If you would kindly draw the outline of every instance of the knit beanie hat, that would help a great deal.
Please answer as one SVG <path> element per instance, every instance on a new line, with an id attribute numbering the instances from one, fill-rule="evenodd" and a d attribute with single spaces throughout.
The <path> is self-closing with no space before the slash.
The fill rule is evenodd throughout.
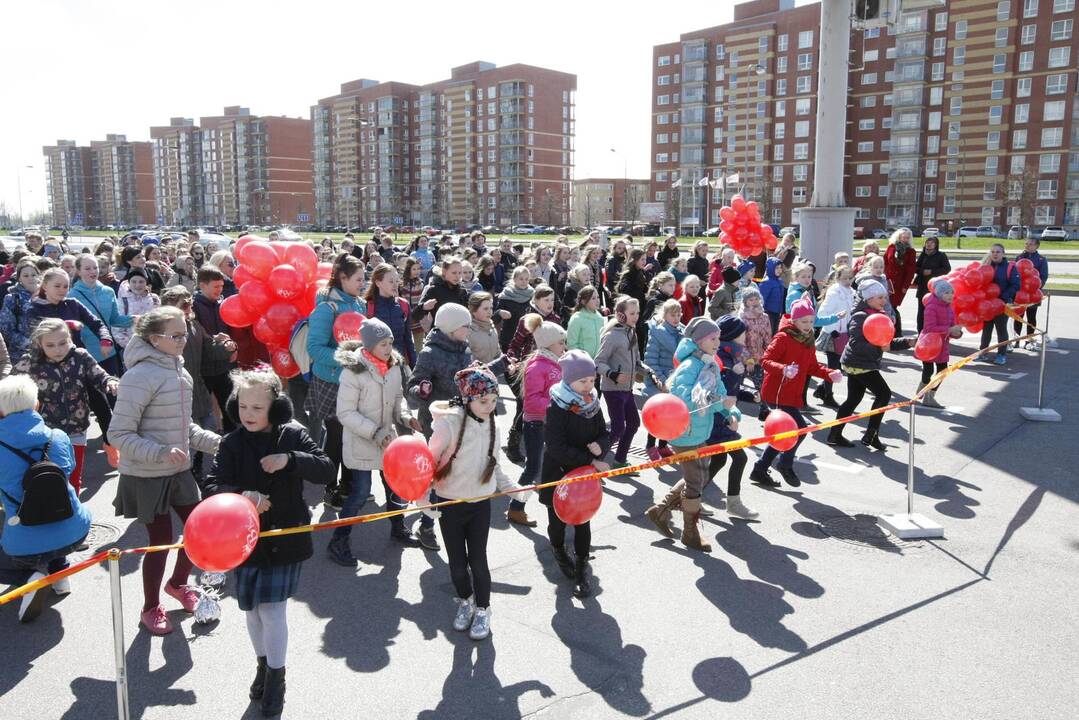
<path id="1" fill-rule="evenodd" d="M 470 314 L 464 306 L 453 303 L 447 303 L 439 308 L 435 316 L 434 325 L 444 333 L 449 334 L 462 327 L 470 325 L 472 319 Z"/>
<path id="2" fill-rule="evenodd" d="M 562 381 L 568 385 L 579 380 L 596 376 L 596 367 L 594 361 L 587 353 L 579 349 L 567 351 L 558 361 L 562 372 Z"/>
<path id="3" fill-rule="evenodd" d="M 485 366 L 479 363 L 474 363 L 468 367 L 457 372 L 454 376 L 454 380 L 457 386 L 459 395 L 465 403 L 488 394 L 497 394 L 499 390 L 497 377 Z"/>
<path id="4" fill-rule="evenodd" d="M 718 324 L 720 332 L 720 337 L 722 341 L 730 341 L 735 339 L 746 332 L 747 327 L 744 321 L 734 315 L 725 315 L 718 319 Z"/>
<path id="5" fill-rule="evenodd" d="M 685 336 L 696 343 L 712 335 L 720 332 L 718 325 L 708 317 L 701 316 L 692 319 L 687 325 L 685 329 Z"/>
<path id="6" fill-rule="evenodd" d="M 803 294 L 802 297 L 792 304 L 790 312 L 791 319 L 794 320 L 807 316 L 812 317 L 816 315 L 815 309 L 811 299 L 808 294 Z"/>
<path id="7" fill-rule="evenodd" d="M 742 275 L 739 270 L 733 267 L 726 267 L 722 273 L 722 277 L 725 282 L 730 284 L 734 284 L 738 282 Z"/>
<path id="8" fill-rule="evenodd" d="M 125 279 L 129 280 L 135 277 L 140 277 L 148 281 L 148 275 L 143 269 L 139 268 L 130 268 L 126 274 Z"/>
<path id="9" fill-rule="evenodd" d="M 954 292 L 954 288 L 950 281 L 943 278 L 938 278 L 934 283 L 932 292 L 936 297 L 941 298 L 946 292 Z"/>
<path id="10" fill-rule="evenodd" d="M 544 321 L 533 333 L 533 337 L 537 348 L 548 348 L 552 345 L 566 338 L 566 331 L 556 323 L 548 321 Z"/>
<path id="11" fill-rule="evenodd" d="M 865 279 L 859 283 L 858 289 L 858 293 L 863 300 L 868 300 L 876 297 L 885 296 L 887 292 L 884 286 L 875 280 Z"/>
<path id="12" fill-rule="evenodd" d="M 738 265 L 737 269 L 740 276 L 744 276 L 748 272 L 756 272 L 756 263 L 750 260 L 746 260 Z"/>
<path id="13" fill-rule="evenodd" d="M 392 329 L 382 321 L 374 317 L 366 318 L 361 324 L 360 329 L 361 340 L 364 348 L 371 352 L 379 342 L 386 338 L 393 339 Z"/>

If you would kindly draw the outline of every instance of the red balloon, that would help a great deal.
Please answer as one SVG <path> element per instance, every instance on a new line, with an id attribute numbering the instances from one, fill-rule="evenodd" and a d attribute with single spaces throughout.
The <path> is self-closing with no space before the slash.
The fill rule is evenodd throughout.
<path id="1" fill-rule="evenodd" d="M 328 262 L 320 262 L 317 267 L 316 278 L 329 280 L 332 274 L 333 264 Z"/>
<path id="2" fill-rule="evenodd" d="M 914 349 L 914 353 L 917 358 L 925 362 L 933 362 L 940 354 L 943 347 L 944 339 L 941 333 L 933 333 L 923 332 L 919 337 Z"/>
<path id="3" fill-rule="evenodd" d="M 984 326 L 984 321 L 978 320 L 970 325 L 963 325 L 967 330 L 972 333 L 980 333 Z"/>
<path id="4" fill-rule="evenodd" d="M 982 286 L 985 286 L 989 284 L 993 281 L 995 275 L 995 271 L 993 267 L 989 265 L 982 265 L 979 270 L 982 280 Z"/>
<path id="5" fill-rule="evenodd" d="M 764 246 L 768 251 L 773 251 L 777 248 L 778 244 L 778 239 L 774 235 L 770 233 L 765 238 Z"/>
<path id="6" fill-rule="evenodd" d="M 1023 290 L 1019 290 L 1016 294 L 1014 300 L 1015 304 L 1024 305 L 1030 304 L 1030 293 Z"/>
<path id="7" fill-rule="evenodd" d="M 242 495 L 234 493 L 218 493 L 200 502 L 192 511 L 184 524 L 183 537 L 184 548 L 191 561 L 201 569 L 213 572 L 227 572 L 242 564 L 251 554 L 257 544 L 260 528 L 258 512 L 254 504 Z"/>
<path id="8" fill-rule="evenodd" d="M 1029 258 L 1022 258 L 1015 262 L 1016 269 L 1022 274 L 1027 274 L 1032 272 L 1036 272 L 1035 268 L 1032 262 Z"/>
<path id="9" fill-rule="evenodd" d="M 1004 312 L 1005 307 L 1005 303 L 998 298 L 986 301 L 990 303 L 990 317 L 992 318 L 997 316 Z"/>
<path id="10" fill-rule="evenodd" d="M 295 362 L 291 354 L 287 348 L 276 348 L 270 352 L 271 365 L 276 374 L 284 378 L 290 378 L 294 377 L 300 373 L 300 368 Z"/>
<path id="11" fill-rule="evenodd" d="M 865 339 L 872 344 L 879 347 L 886 348 L 889 346 L 895 334 L 895 329 L 893 321 L 886 315 L 882 313 L 878 313 L 870 316 L 864 321 L 862 328 Z"/>
<path id="12" fill-rule="evenodd" d="M 976 313 L 970 309 L 962 312 L 957 315 L 957 323 L 965 327 L 969 327 L 979 322 L 980 322 Z"/>
<path id="13" fill-rule="evenodd" d="M 292 266 L 286 264 L 275 267 L 270 273 L 268 283 L 277 297 L 287 301 L 298 297 L 305 289 L 306 285 L 302 273 Z"/>
<path id="14" fill-rule="evenodd" d="M 254 322 L 258 315 L 249 311 L 243 303 L 239 295 L 234 295 L 224 299 L 220 305 L 219 312 L 222 320 L 228 325 L 235 328 L 241 328 L 249 326 Z"/>
<path id="15" fill-rule="evenodd" d="M 366 318 L 363 314 L 354 311 L 350 311 L 338 315 L 334 322 L 333 329 L 334 337 L 338 343 L 344 342 L 348 340 L 360 340 L 360 326 Z"/>
<path id="16" fill-rule="evenodd" d="M 270 329 L 276 334 L 280 335 L 286 333 L 290 334 L 296 324 L 302 317 L 300 310 L 293 305 L 287 302 L 278 302 L 268 308 L 264 316 Z"/>
<path id="17" fill-rule="evenodd" d="M 405 435 L 395 438 L 386 448 L 383 455 L 383 473 L 391 489 L 399 496 L 407 501 L 417 500 L 426 494 L 434 475 L 435 467 L 433 455 L 421 435 Z"/>
<path id="18" fill-rule="evenodd" d="M 1026 275 L 1021 278 L 1021 289 L 1027 292 L 1028 294 L 1040 289 L 1041 285 L 1040 277 L 1036 276 Z"/>
<path id="19" fill-rule="evenodd" d="M 775 408 L 767 416 L 764 423 L 764 435 L 772 435 L 797 430 L 798 426 L 794 419 L 786 412 Z M 789 450 L 797 444 L 800 436 L 794 436 L 787 438 L 774 440 L 769 443 L 774 448 L 782 452 Z"/>
<path id="20" fill-rule="evenodd" d="M 306 243 L 289 243 L 285 253 L 285 262 L 296 268 L 303 276 L 306 283 L 309 283 L 316 279 L 318 270 L 318 259 L 314 250 Z"/>
<path id="21" fill-rule="evenodd" d="M 290 335 L 289 331 L 283 333 L 274 331 L 270 326 L 266 317 L 262 316 L 255 321 L 252 327 L 253 334 L 257 340 L 269 348 L 272 347 L 283 347 L 287 345 Z"/>
<path id="22" fill-rule="evenodd" d="M 239 259 L 242 253 L 243 248 L 248 244 L 255 241 L 262 240 L 264 239 L 254 235 L 245 235 L 240 237 L 233 246 L 232 251 L 234 258 Z"/>
<path id="23" fill-rule="evenodd" d="M 991 300 L 986 299 L 979 301 L 975 311 L 981 321 L 986 321 L 990 320 L 995 316 L 992 312 L 993 308 Z"/>
<path id="24" fill-rule="evenodd" d="M 642 409 L 642 416 L 643 422 L 648 432 L 659 439 L 671 441 L 685 433 L 690 423 L 690 418 L 687 406 L 681 398 L 669 393 L 659 393 L 649 398 L 645 403 Z"/>
<path id="25" fill-rule="evenodd" d="M 736 225 L 733 221 L 729 220 L 722 220 L 719 226 L 722 232 L 726 233 L 730 233 L 734 231 Z"/>
<path id="26" fill-rule="evenodd" d="M 233 282 L 238 289 L 248 282 L 257 279 L 244 265 L 238 265 L 234 270 L 232 278 Z"/>
<path id="27" fill-rule="evenodd" d="M 957 275 L 951 281 L 956 298 L 970 293 L 971 289 L 970 287 L 961 276 Z"/>
<path id="28" fill-rule="evenodd" d="M 277 299 L 271 290 L 268 284 L 261 280 L 250 280 L 238 291 L 238 295 L 249 313 L 256 317 L 261 316 Z"/>
<path id="29" fill-rule="evenodd" d="M 1042 291 L 1039 289 L 1031 293 L 1030 294 L 1030 305 L 1036 305 L 1041 303 L 1044 296 Z"/>
<path id="30" fill-rule="evenodd" d="M 265 280 L 278 262 L 276 251 L 267 241 L 256 240 L 246 244 L 243 248 L 241 256 L 237 258 L 242 264 L 247 266 L 250 273 L 260 280 Z"/>
<path id="31" fill-rule="evenodd" d="M 286 255 L 288 247 L 293 243 L 281 241 L 273 241 L 269 243 L 274 250 L 279 264 L 287 263 Z"/>
<path id="32" fill-rule="evenodd" d="M 982 275 L 977 269 L 969 269 L 963 272 L 962 278 L 972 291 L 975 291 L 983 286 Z"/>
<path id="33" fill-rule="evenodd" d="M 1000 294 L 1000 287 L 994 283 L 990 283 L 985 289 L 985 297 L 990 300 L 994 299 L 999 298 Z"/>
<path id="34" fill-rule="evenodd" d="M 590 521 L 599 509 L 602 499 L 602 487 L 599 477 L 555 486 L 553 492 L 553 506 L 558 517 L 567 525 L 579 525 Z M 589 464 L 572 470 L 564 476 L 562 480 L 596 473 L 595 468 Z"/>
<path id="35" fill-rule="evenodd" d="M 732 198 L 731 203 L 731 208 L 740 216 L 745 211 L 746 203 L 743 197 L 739 194 L 735 194 Z"/>
<path id="36" fill-rule="evenodd" d="M 722 221 L 730 221 L 734 219 L 736 215 L 735 211 L 729 206 L 725 206 L 720 209 L 720 217 Z"/>

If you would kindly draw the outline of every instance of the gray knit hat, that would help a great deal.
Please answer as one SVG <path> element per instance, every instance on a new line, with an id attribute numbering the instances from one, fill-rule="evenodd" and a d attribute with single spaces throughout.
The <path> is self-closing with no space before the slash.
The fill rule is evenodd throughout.
<path id="1" fill-rule="evenodd" d="M 887 295 L 887 290 L 880 282 L 866 278 L 860 282 L 858 288 L 858 294 L 864 300 L 868 300 L 873 298 Z"/>
<path id="2" fill-rule="evenodd" d="M 596 367 L 594 361 L 587 353 L 579 349 L 567 351 L 559 360 L 559 365 L 562 371 L 562 379 L 565 384 L 569 385 L 579 380 L 596 376 Z"/>
<path id="3" fill-rule="evenodd" d="M 368 351 L 372 351 L 379 342 L 387 338 L 393 340 L 393 334 L 391 329 L 382 321 L 374 317 L 366 318 L 361 324 L 360 329 L 360 334 L 363 347 Z"/>
<path id="4" fill-rule="evenodd" d="M 448 303 L 441 306 L 437 311 L 435 316 L 434 325 L 443 332 L 447 334 L 451 333 L 460 328 L 471 324 L 472 319 L 470 313 L 464 306 L 453 303 Z"/>
<path id="5" fill-rule="evenodd" d="M 714 321 L 707 317 L 700 316 L 692 319 L 686 326 L 684 335 L 695 343 L 711 335 L 720 333 L 720 328 Z"/>
<path id="6" fill-rule="evenodd" d="M 933 284 L 933 294 L 940 299 L 946 292 L 954 292 L 954 287 L 951 282 L 944 278 L 938 278 Z"/>

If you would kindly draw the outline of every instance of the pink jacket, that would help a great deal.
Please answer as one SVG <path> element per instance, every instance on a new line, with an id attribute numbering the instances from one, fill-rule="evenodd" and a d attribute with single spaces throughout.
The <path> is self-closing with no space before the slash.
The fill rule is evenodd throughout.
<path id="1" fill-rule="evenodd" d="M 752 315 L 743 310 L 740 316 L 747 326 L 746 339 L 746 348 L 751 357 L 759 363 L 765 351 L 772 338 L 771 322 L 766 313 L 762 309 L 757 315 Z"/>
<path id="2" fill-rule="evenodd" d="M 936 363 L 948 363 L 950 356 L 949 344 L 950 340 L 948 333 L 955 324 L 955 314 L 951 305 L 945 303 L 934 295 L 931 295 L 924 308 L 924 323 L 921 335 L 936 333 L 941 334 L 943 339 L 941 353 L 932 361 Z"/>
<path id="3" fill-rule="evenodd" d="M 551 401 L 549 393 L 550 389 L 561 380 L 562 373 L 561 369 L 556 361 L 544 354 L 537 354 L 527 363 L 524 373 L 524 401 L 523 418 L 524 422 L 544 421 L 547 409 Z"/>

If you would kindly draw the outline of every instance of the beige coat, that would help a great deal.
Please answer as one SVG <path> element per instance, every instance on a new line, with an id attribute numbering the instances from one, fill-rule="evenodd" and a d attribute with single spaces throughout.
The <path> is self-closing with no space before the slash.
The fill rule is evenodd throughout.
<path id="1" fill-rule="evenodd" d="M 406 425 L 413 419 L 402 392 L 406 379 L 403 375 L 406 367 L 397 353 L 393 353 L 393 363 L 384 377 L 352 342 L 335 353 L 335 359 L 342 367 L 337 398 L 337 418 L 344 428 L 342 460 L 347 468 L 362 470 L 377 470 L 382 469 L 384 446 L 398 436 L 396 424 Z"/>
<path id="2" fill-rule="evenodd" d="M 140 337 L 136 335 L 128 344 L 124 358 L 128 369 L 121 379 L 108 435 L 111 443 L 120 453 L 119 470 L 121 474 L 139 477 L 165 477 L 191 468 L 190 458 L 193 451 L 215 454 L 220 439 L 218 435 L 202 429 L 192 421 L 193 382 L 190 376 L 183 368 L 183 359 L 162 353 Z M 165 457 L 173 447 L 181 449 L 188 455 L 188 460 L 181 464 L 166 463 Z"/>
<path id="3" fill-rule="evenodd" d="M 502 357 L 502 350 L 500 346 L 498 332 L 490 321 L 483 323 L 473 318 L 468 339 L 469 349 L 476 360 L 484 364 L 489 364 Z"/>

